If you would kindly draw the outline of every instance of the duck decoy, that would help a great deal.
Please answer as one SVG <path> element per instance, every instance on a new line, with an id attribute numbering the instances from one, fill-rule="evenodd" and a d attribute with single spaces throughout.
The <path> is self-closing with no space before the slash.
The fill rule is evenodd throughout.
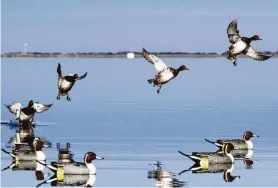
<path id="1" fill-rule="evenodd" d="M 35 138 L 33 144 L 33 146 L 28 144 L 29 143 L 22 143 L 16 144 L 15 148 L 16 149 L 11 152 L 9 152 L 5 150 L 2 148 L 1 149 L 3 152 L 11 156 L 13 160 L 18 161 L 34 161 L 38 160 L 41 161 L 45 161 L 45 155 L 42 151 L 43 146 L 44 147 L 49 147 L 45 145 L 43 141 L 38 138 Z"/>
<path id="2" fill-rule="evenodd" d="M 61 65 L 62 64 L 58 63 L 57 71 L 58 75 L 58 89 L 59 91 L 57 96 L 57 100 L 61 99 L 60 98 L 60 96 L 68 96 L 65 98 L 69 101 L 71 101 L 71 98 L 69 96 L 69 92 L 72 88 L 77 80 L 81 80 L 86 77 L 87 73 L 87 72 L 79 78 L 78 74 L 71 74 L 66 76 L 62 76 Z"/>
<path id="3" fill-rule="evenodd" d="M 239 32 L 237 24 L 237 19 L 235 19 L 228 25 L 227 32 L 228 37 L 229 41 L 231 44 L 228 51 L 224 52 L 222 55 L 227 57 L 227 58 L 233 62 L 234 66 L 237 66 L 237 56 L 241 54 L 243 54 L 250 57 L 255 60 L 259 61 L 263 61 L 267 60 L 273 56 L 274 56 L 274 54 L 268 55 L 258 51 L 251 47 L 250 44 L 252 41 L 263 40 L 257 35 L 255 35 L 251 37 L 240 37 Z"/>
<path id="4" fill-rule="evenodd" d="M 65 164 L 61 164 L 56 162 L 51 162 L 51 164 L 48 164 L 40 163 L 45 166 L 55 173 L 58 176 L 62 176 L 65 174 L 71 175 L 76 174 L 88 175 L 92 174 L 96 174 L 96 168 L 92 161 L 96 159 L 102 160 L 103 158 L 98 156 L 93 152 L 87 152 L 84 157 L 84 162 L 74 162 Z M 38 161 L 39 163 L 41 162 L 39 161 Z"/>
<path id="5" fill-rule="evenodd" d="M 33 102 L 33 100 L 30 100 L 28 106 L 24 108 L 22 106 L 20 102 L 13 102 L 13 103 L 9 105 L 5 105 L 8 109 L 9 111 L 15 115 L 16 115 L 16 118 L 19 122 L 19 124 L 20 126 L 23 121 L 28 121 L 31 123 L 33 122 L 34 114 L 37 113 L 41 113 L 46 111 L 54 104 L 47 104 L 45 105 L 38 102 Z"/>
<path id="6" fill-rule="evenodd" d="M 189 155 L 184 153 L 180 151 L 177 151 L 181 154 L 189 158 L 196 163 L 200 164 L 202 166 L 207 166 L 210 164 L 217 164 L 230 163 L 234 163 L 234 158 L 232 154 L 231 155 L 231 150 L 236 149 L 233 144 L 229 143 L 226 143 L 224 147 L 224 154 L 220 154 L 215 152 L 192 152 L 192 155 Z"/>
<path id="7" fill-rule="evenodd" d="M 219 148 L 221 149 L 225 143 L 231 143 L 240 150 L 247 149 L 253 149 L 253 144 L 251 140 L 249 140 L 253 137 L 259 137 L 259 135 L 252 134 L 254 133 L 250 131 L 246 131 L 243 135 L 243 139 L 242 140 L 238 139 L 228 139 L 222 140 L 220 139 L 215 141 L 211 141 L 207 139 L 205 139 L 206 141 L 215 145 Z"/>
<path id="8" fill-rule="evenodd" d="M 179 71 L 190 70 L 184 65 L 181 66 L 177 69 L 170 67 L 168 67 L 162 60 L 155 55 L 152 54 L 145 49 L 143 47 L 142 51 L 142 55 L 149 63 L 153 64 L 155 68 L 157 71 L 157 73 L 153 79 L 149 79 L 148 82 L 149 84 L 153 84 L 153 88 L 154 87 L 156 86 L 160 88 L 157 91 L 159 94 L 162 87 L 162 85 L 163 85 L 167 83 L 171 80 L 175 78 L 181 72 Z"/>

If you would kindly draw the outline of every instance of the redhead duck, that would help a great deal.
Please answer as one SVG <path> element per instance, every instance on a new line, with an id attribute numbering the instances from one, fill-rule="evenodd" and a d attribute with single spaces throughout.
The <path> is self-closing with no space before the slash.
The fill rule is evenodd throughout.
<path id="1" fill-rule="evenodd" d="M 206 141 L 215 145 L 221 149 L 222 148 L 224 144 L 229 142 L 233 144 L 234 146 L 239 148 L 241 150 L 252 150 L 253 148 L 253 144 L 250 139 L 250 138 L 255 137 L 259 137 L 259 135 L 256 135 L 254 134 L 250 131 L 246 131 L 243 136 L 243 138 L 242 140 L 238 139 L 231 139 L 221 140 L 211 141 L 207 139 L 205 139 Z"/>
<path id="2" fill-rule="evenodd" d="M 237 55 L 242 54 L 246 55 L 257 61 L 264 61 L 272 57 L 275 54 L 270 55 L 264 54 L 263 53 L 256 50 L 250 46 L 251 41 L 263 40 L 257 35 L 255 35 L 251 37 L 242 37 L 239 35 L 239 31 L 237 25 L 237 19 L 235 19 L 228 25 L 227 32 L 229 41 L 232 45 L 230 46 L 228 51 L 224 52 L 222 55 L 227 57 L 227 58 L 233 62 L 234 66 L 237 66 Z"/>
<path id="3" fill-rule="evenodd" d="M 8 109 L 9 111 L 15 115 L 16 115 L 16 119 L 19 121 L 19 125 L 21 125 L 22 122 L 29 120 L 31 124 L 33 121 L 34 115 L 37 111 L 37 113 L 41 113 L 46 111 L 54 104 L 49 104 L 43 105 L 45 104 L 41 104 L 38 102 L 33 102 L 33 100 L 30 100 L 28 106 L 24 108 L 22 106 L 20 102 L 14 102 L 10 105 L 5 105 Z"/>
<path id="4" fill-rule="evenodd" d="M 87 73 L 87 72 L 83 75 L 80 77 L 76 74 L 71 74 L 66 76 L 62 76 L 61 65 L 62 64 L 58 63 L 57 71 L 58 75 L 58 88 L 59 92 L 57 98 L 58 101 L 60 98 L 60 96 L 64 96 L 67 95 L 67 98 L 65 98 L 69 101 L 71 100 L 68 93 L 70 91 L 77 80 L 81 80 L 86 77 Z"/>
<path id="5" fill-rule="evenodd" d="M 157 75 L 156 73 L 155 78 L 151 79 L 148 80 L 148 83 L 153 84 L 154 87 L 157 86 L 160 88 L 157 91 L 157 93 L 161 93 L 160 92 L 162 85 L 167 83 L 178 75 L 180 71 L 189 70 L 185 65 L 180 66 L 178 69 L 175 69 L 171 67 L 169 67 L 159 58 L 157 56 L 150 53 L 145 49 L 143 47 L 142 51 L 142 55 L 149 63 L 153 64 L 156 70 L 157 70 Z"/>

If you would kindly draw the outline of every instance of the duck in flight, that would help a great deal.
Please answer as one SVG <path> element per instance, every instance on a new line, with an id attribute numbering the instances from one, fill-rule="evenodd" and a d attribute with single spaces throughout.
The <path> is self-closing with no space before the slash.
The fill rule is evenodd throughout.
<path id="1" fill-rule="evenodd" d="M 160 88 L 157 91 L 159 94 L 162 87 L 162 85 L 167 83 L 171 80 L 175 78 L 181 72 L 179 71 L 190 70 L 184 65 L 181 66 L 177 69 L 170 67 L 169 67 L 159 58 L 157 56 L 150 53 L 145 49 L 143 47 L 142 51 L 142 55 L 149 63 L 153 64 L 156 70 L 157 70 L 157 75 L 156 73 L 155 78 L 151 79 L 148 80 L 148 83 L 153 84 L 153 88 L 154 87 L 156 86 Z"/>
<path id="2" fill-rule="evenodd" d="M 228 37 L 229 41 L 231 44 L 228 51 L 224 52 L 222 55 L 228 57 L 226 58 L 230 60 L 233 62 L 234 66 L 237 66 L 237 56 L 241 54 L 248 56 L 257 61 L 263 61 L 267 60 L 273 56 L 275 54 L 268 55 L 258 51 L 251 47 L 250 45 L 252 41 L 263 40 L 257 35 L 255 35 L 251 37 L 242 37 L 240 36 L 237 24 L 237 19 L 235 19 L 228 25 L 227 32 Z"/>
<path id="3" fill-rule="evenodd" d="M 71 74 L 66 76 L 62 76 L 61 65 L 62 64 L 58 63 L 57 71 L 58 75 L 58 88 L 59 92 L 57 98 L 58 101 L 60 98 L 60 96 L 67 96 L 66 100 L 67 99 L 68 101 L 72 101 L 71 100 L 68 93 L 70 91 L 77 80 L 81 80 L 86 77 L 87 73 L 87 72 L 83 75 L 79 77 L 78 74 Z"/>

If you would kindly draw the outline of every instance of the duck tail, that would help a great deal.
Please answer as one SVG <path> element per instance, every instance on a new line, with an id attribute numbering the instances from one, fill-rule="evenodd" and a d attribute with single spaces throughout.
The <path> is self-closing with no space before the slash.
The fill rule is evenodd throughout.
<path id="1" fill-rule="evenodd" d="M 227 58 L 229 56 L 229 52 L 227 51 L 223 53 L 222 52 L 222 56 L 226 56 Z"/>
<path id="2" fill-rule="evenodd" d="M 40 162 L 42 161 L 37 160 L 35 161 L 46 167 L 50 169 L 51 171 L 56 172 L 57 170 L 57 168 L 51 165 Z"/>
<path id="3" fill-rule="evenodd" d="M 148 82 L 150 84 L 152 84 L 154 81 L 154 79 L 149 79 Z"/>
<path id="4" fill-rule="evenodd" d="M 221 149 L 223 145 L 224 144 L 217 143 L 219 142 L 214 142 L 207 139 L 204 140 L 210 143 L 215 145 Z"/>
<path id="5" fill-rule="evenodd" d="M 16 159 L 17 156 L 12 153 L 7 151 L 2 148 L 0 149 L 5 153 L 9 155 L 14 159 Z"/>
<path id="6" fill-rule="evenodd" d="M 202 158 L 195 156 L 186 154 L 180 151 L 178 151 L 180 154 L 185 156 L 189 158 L 196 163 L 202 160 L 200 159 Z"/>

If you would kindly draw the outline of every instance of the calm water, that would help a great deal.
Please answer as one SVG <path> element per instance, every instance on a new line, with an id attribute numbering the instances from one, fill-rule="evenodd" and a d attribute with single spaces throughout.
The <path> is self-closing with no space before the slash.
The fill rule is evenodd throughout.
<path id="1" fill-rule="evenodd" d="M 188 153 L 195 151 L 215 151 L 216 147 L 204 141 L 204 138 L 214 139 L 221 138 L 241 138 L 245 130 L 250 130 L 261 137 L 252 139 L 255 147 L 252 159 L 256 160 L 251 169 L 247 169 L 242 160 L 237 160 L 232 175 L 240 175 L 241 178 L 228 183 L 223 180 L 223 173 L 205 174 L 194 174 L 188 172 L 176 177 L 181 181 L 187 182 L 186 187 L 207 186 L 277 186 L 278 162 L 278 118 L 277 114 L 278 108 L 278 68 L 277 59 L 272 59 L 263 63 L 255 63 L 250 59 L 240 59 L 237 68 L 223 59 L 165 59 L 168 64 L 177 67 L 181 64 L 186 64 L 191 71 L 183 72 L 174 80 L 164 86 L 159 95 L 155 94 L 157 90 L 147 83 L 147 79 L 151 78 L 155 72 L 153 67 L 143 59 L 80 59 L 76 58 L 46 59 L 3 59 L 1 64 L 2 68 L 2 89 L 1 106 L 19 100 L 25 107 L 30 99 L 46 104 L 54 103 L 53 107 L 47 112 L 40 114 L 36 114 L 35 120 L 40 123 L 50 125 L 35 128 L 35 136 L 42 136 L 52 141 L 54 148 L 44 149 L 48 162 L 57 160 L 56 142 L 65 143 L 70 142 L 72 146 L 71 150 L 76 161 L 82 161 L 86 151 L 93 151 L 106 159 L 94 162 L 97 168 L 95 187 L 116 186 L 155 187 L 155 180 L 147 178 L 149 170 L 156 169 L 149 163 L 154 163 L 158 160 L 163 163 L 163 169 L 177 173 L 194 165 L 191 160 L 180 155 L 178 150 Z M 57 62 L 61 62 L 63 74 L 76 73 L 80 75 L 87 71 L 87 77 L 75 85 L 70 94 L 72 101 L 68 102 L 64 97 L 56 101 L 57 91 Z M 1 186 L 5 187 L 10 186 L 33 187 L 42 182 L 37 180 L 34 171 L 14 171 L 10 169 L 1 173 Z M 2 125 L 1 132 L 1 144 L 4 148 L 10 137 L 15 135 L 15 131 Z M 10 157 L 2 152 L 1 157 L 1 169 L 12 163 Z M 1 113 L 2 120 L 10 120 L 15 118 L 3 107 Z M 51 178 L 52 172 L 45 168 L 45 179 Z"/>

